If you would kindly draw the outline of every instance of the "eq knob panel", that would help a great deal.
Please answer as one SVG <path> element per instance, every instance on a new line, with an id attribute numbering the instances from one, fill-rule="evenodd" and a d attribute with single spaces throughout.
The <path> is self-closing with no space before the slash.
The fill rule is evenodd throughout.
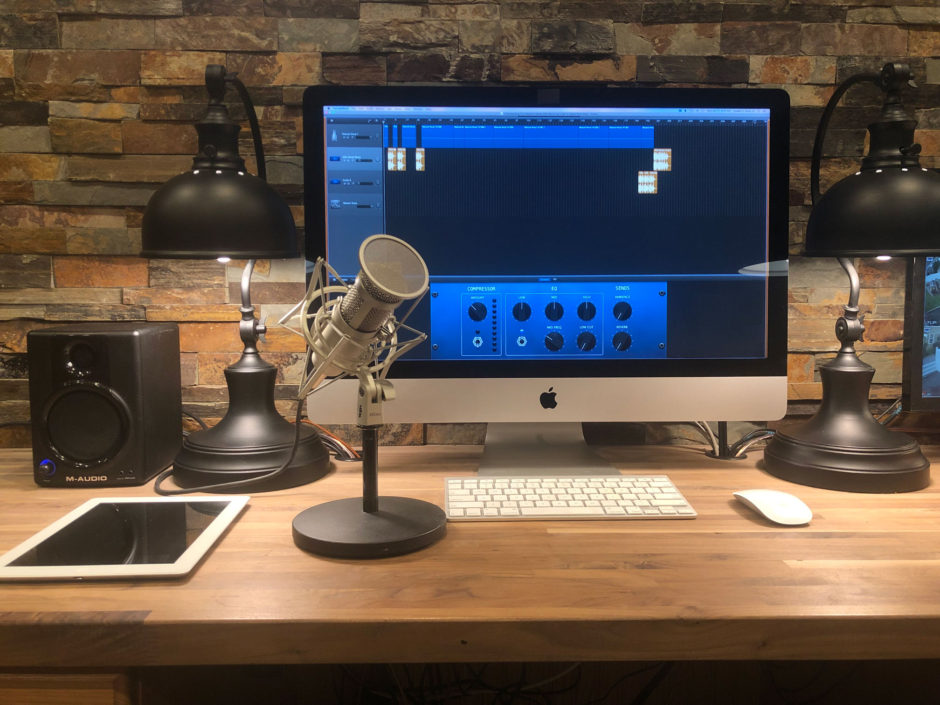
<path id="1" fill-rule="evenodd" d="M 530 281 L 487 283 L 457 282 L 435 283 L 431 285 L 431 314 L 430 337 L 432 359 L 510 358 L 515 359 L 584 359 L 665 358 L 666 352 L 667 283 L 663 282 L 564 282 Z"/>

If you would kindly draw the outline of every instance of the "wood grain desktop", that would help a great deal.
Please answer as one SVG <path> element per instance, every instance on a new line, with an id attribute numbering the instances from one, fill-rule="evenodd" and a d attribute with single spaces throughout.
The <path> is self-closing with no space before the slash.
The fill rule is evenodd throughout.
<path id="1" fill-rule="evenodd" d="M 0 668 L 62 669 L 211 664 L 262 664 L 680 660 L 883 659 L 940 658 L 940 493 L 935 484 L 919 493 L 867 496 L 790 485 L 758 469 L 759 451 L 740 461 L 713 461 L 693 447 L 644 447 L 600 448 L 623 473 L 667 473 L 700 514 L 694 521 L 491 522 L 450 524 L 446 538 L 426 550 L 401 557 L 369 561 L 329 560 L 304 553 L 291 542 L 291 519 L 309 505 L 360 493 L 359 465 L 338 464 L 332 475 L 306 487 L 254 495 L 242 516 L 189 579 L 0 585 Z M 151 487 L 111 489 L 46 489 L 33 485 L 28 450 L 5 451 L 0 466 L 0 552 L 4 552 L 93 495 L 150 495 Z M 380 492 L 443 503 L 443 477 L 475 472 L 479 446 L 380 448 Z M 799 495 L 815 512 L 810 526 L 789 528 L 772 525 L 733 499 L 732 491 L 752 487 L 780 488 Z"/>

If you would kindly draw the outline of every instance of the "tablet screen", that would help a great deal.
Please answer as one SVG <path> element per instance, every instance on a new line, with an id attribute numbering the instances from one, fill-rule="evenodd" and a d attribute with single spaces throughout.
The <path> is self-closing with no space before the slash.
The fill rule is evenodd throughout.
<path id="1" fill-rule="evenodd" d="M 215 541 L 244 505 L 246 497 L 194 498 L 120 498 L 91 500 L 0 558 L 0 578 L 104 577 L 178 575 L 188 572 Z"/>

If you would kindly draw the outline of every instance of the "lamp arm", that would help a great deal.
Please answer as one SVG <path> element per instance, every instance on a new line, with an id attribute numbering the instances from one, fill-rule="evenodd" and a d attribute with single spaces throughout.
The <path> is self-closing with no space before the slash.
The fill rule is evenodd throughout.
<path id="1" fill-rule="evenodd" d="M 850 291 L 848 303 L 843 307 L 843 315 L 837 320 L 835 328 L 836 335 L 842 346 L 839 352 L 854 353 L 854 343 L 862 338 L 864 326 L 859 317 L 859 310 L 858 303 L 860 291 L 860 280 L 852 258 L 839 257 L 838 260 L 848 276 L 850 281 Z"/>
<path id="2" fill-rule="evenodd" d="M 247 261 L 242 273 L 240 286 L 241 304 L 239 310 L 241 314 L 241 319 L 239 327 L 240 337 L 244 345 L 244 352 L 252 353 L 257 352 L 255 345 L 267 330 L 263 322 L 255 318 L 255 309 L 251 303 L 250 292 L 250 281 L 256 261 L 252 259 Z"/>
<path id="3" fill-rule="evenodd" d="M 864 82 L 870 82 L 881 85 L 882 79 L 880 74 L 863 74 L 852 75 L 838 86 L 830 98 L 821 117 L 814 140 L 811 165 L 811 201 L 814 206 L 819 199 L 820 195 L 819 183 L 820 179 L 820 165 L 822 154 L 823 144 L 831 117 L 841 98 L 852 86 Z"/>

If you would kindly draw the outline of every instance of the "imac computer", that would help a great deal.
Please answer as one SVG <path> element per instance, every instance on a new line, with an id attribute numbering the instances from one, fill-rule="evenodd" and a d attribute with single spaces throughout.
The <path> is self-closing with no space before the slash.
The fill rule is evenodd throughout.
<path id="1" fill-rule="evenodd" d="M 497 438 L 506 439 L 509 464 L 534 455 L 518 438 L 528 434 L 554 457 L 568 428 L 580 441 L 580 422 L 766 420 L 780 418 L 786 411 L 788 174 L 789 104 L 784 91 L 766 89 L 653 88 L 565 84 L 546 86 L 313 86 L 304 95 L 305 230 L 307 260 L 323 256 L 344 279 L 356 277 L 360 242 L 375 232 L 403 238 L 422 255 L 430 272 L 430 289 L 407 321 L 428 339 L 391 367 L 397 398 L 384 406 L 386 422 L 488 422 L 486 455 L 495 452 Z M 314 393 L 308 400 L 308 415 L 321 423 L 355 423 L 358 381 L 347 378 Z"/>
<path id="2" fill-rule="evenodd" d="M 940 257 L 920 257 L 911 259 L 908 268 L 908 286 L 906 304 L 902 389 L 902 408 L 906 411 L 940 412 Z"/>

